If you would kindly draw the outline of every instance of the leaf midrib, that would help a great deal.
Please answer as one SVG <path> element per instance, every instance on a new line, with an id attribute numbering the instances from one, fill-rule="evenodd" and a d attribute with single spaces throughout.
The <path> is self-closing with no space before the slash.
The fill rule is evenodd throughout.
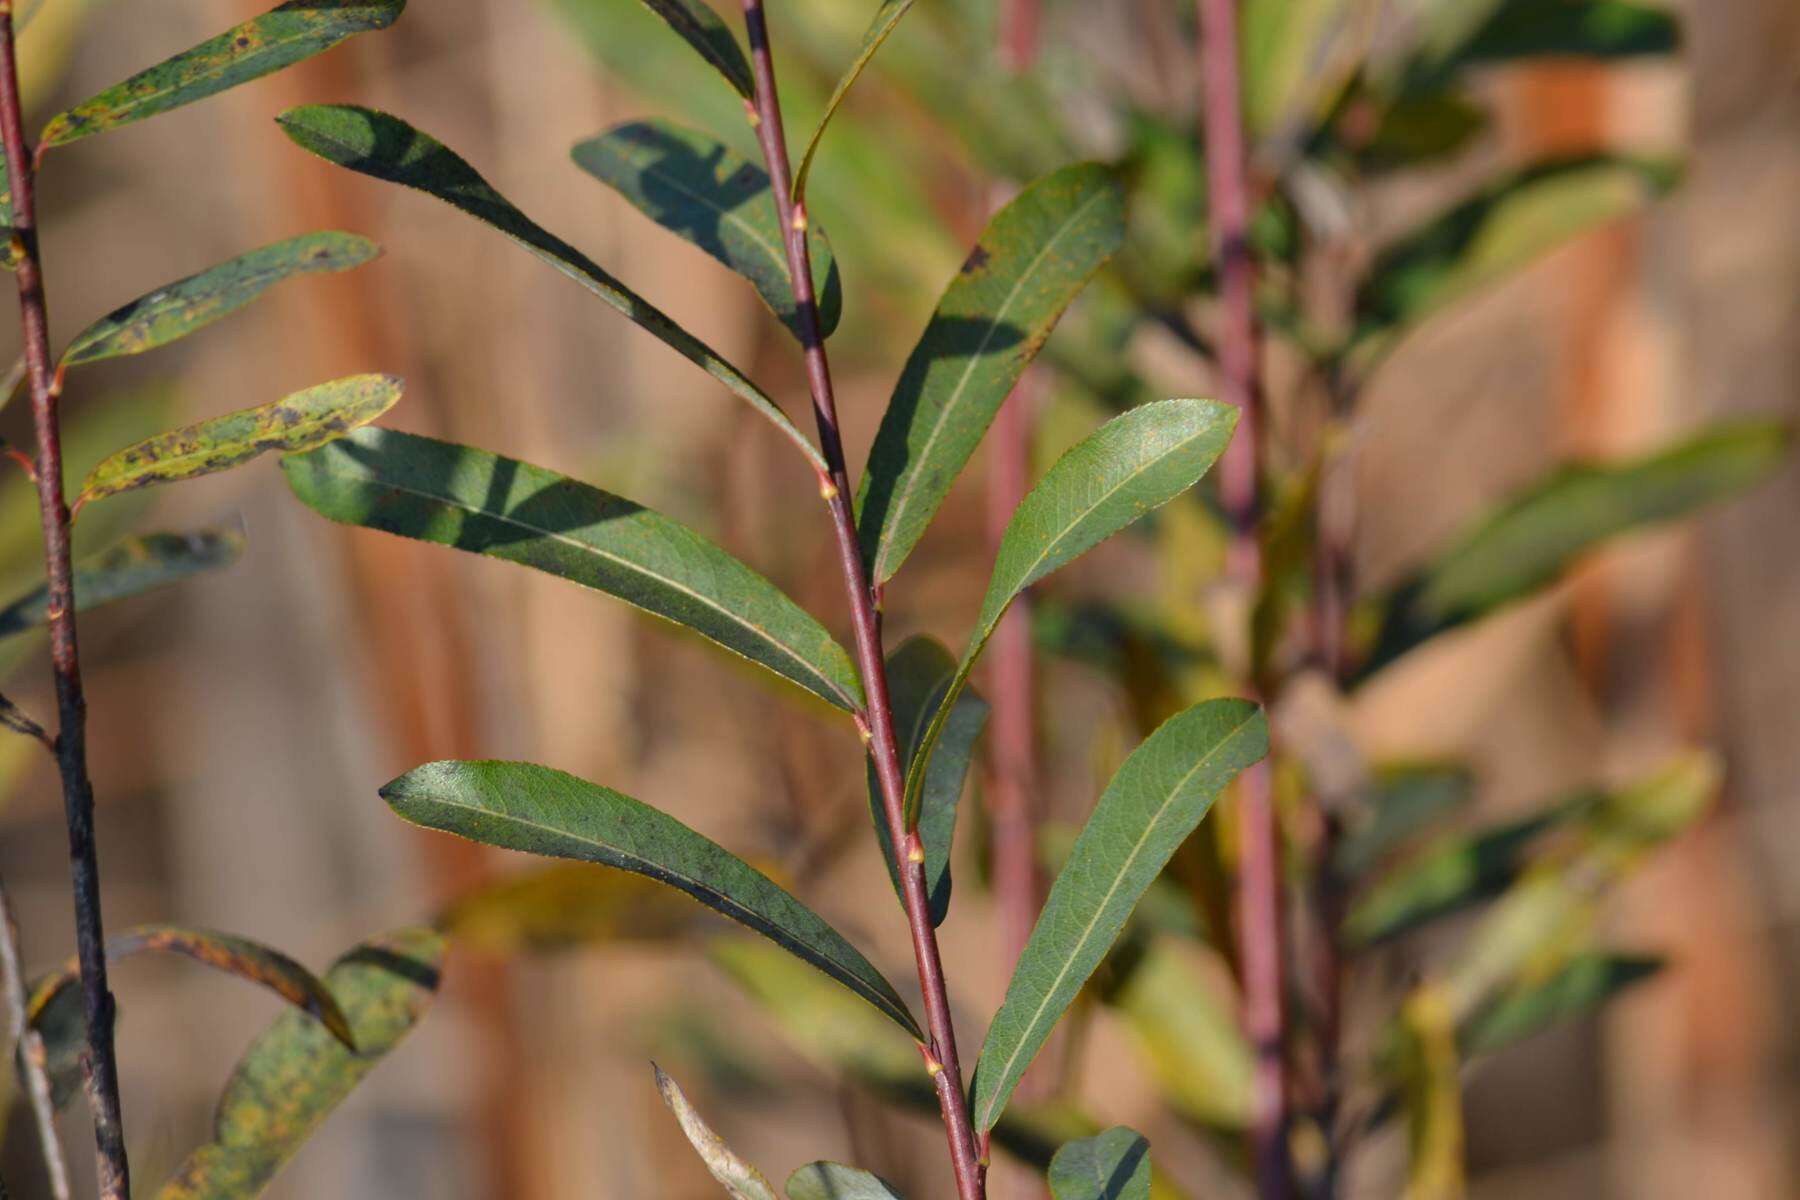
<path id="1" fill-rule="evenodd" d="M 134 461 L 133 457 L 151 448 L 175 439 L 198 438 L 205 430 L 205 424 L 192 429 L 174 431 L 145 441 L 121 451 L 95 468 L 92 479 L 95 484 L 166 476 L 169 472 L 182 470 L 197 462 L 205 462 L 210 456 L 231 454 L 233 448 L 214 441 L 210 452 L 204 443 L 195 443 L 173 455 L 157 458 L 148 462 Z M 304 422 L 284 429 L 283 446 L 294 452 L 292 442 L 315 432 L 341 411 L 358 407 L 351 403 L 333 406 L 329 411 L 312 413 Z M 286 402 L 279 402 L 241 415 L 251 417 L 253 428 L 259 419 Z M 240 414 L 230 414 L 216 419 L 220 423 Z M 234 449 L 241 454 L 246 448 L 239 443 Z M 107 466 L 116 462 L 115 470 L 107 471 Z"/>
<path id="2" fill-rule="evenodd" d="M 915 1024 L 903 1008 L 897 1008 L 854 968 L 814 945 L 788 933 L 772 920 L 720 890 L 685 872 L 625 850 L 612 843 L 574 833 L 509 813 L 501 813 L 478 805 L 427 797 L 425 802 L 510 823 L 518 827 L 595 846 L 648 869 L 645 874 L 679 879 L 719 900 L 722 906 L 752 919 L 741 922 L 754 928 L 765 927 L 780 933 L 795 944 L 805 946 L 838 969 L 880 1008 L 909 1028 Z M 694 836 L 704 838 L 698 831 L 689 830 Z M 446 830 L 456 836 L 467 837 L 453 830 Z M 779 886 L 763 877 L 773 888 Z M 746 870 L 755 871 L 747 864 L 742 864 Z"/>
<path id="3" fill-rule="evenodd" d="M 1037 1026 L 1056 991 L 1068 974 L 1072 963 L 1085 945 L 1129 870 L 1170 807 L 1190 780 L 1234 742 L 1241 731 L 1255 719 L 1253 714 L 1235 726 L 1180 779 L 1156 811 L 1124 862 L 1115 874 L 1111 885 L 1083 929 L 1074 947 L 1064 956 L 1062 965 L 1052 983 L 1044 989 L 1039 1005 L 1022 1027 L 1027 1034 Z M 1003 1081 L 1008 1077 L 1029 1039 L 1022 1034 L 1015 1038 L 1014 1048 L 997 1076 Z M 984 1125 L 991 1127 L 990 1112 L 983 1111 Z"/>
<path id="4" fill-rule="evenodd" d="M 1001 306 L 995 310 L 979 345 L 969 359 L 962 376 L 939 409 L 937 420 L 915 460 L 919 463 L 927 462 L 953 408 L 960 402 L 969 380 L 979 365 L 1000 325 L 1021 291 L 1062 238 L 1084 218 L 1091 207 L 1107 197 L 1104 187 L 1084 202 L 1041 248 L 1015 282 Z M 890 508 L 883 525 L 883 543 L 877 557 L 877 578 L 885 567 L 892 538 L 900 528 L 902 518 L 917 490 L 915 486 L 899 492 L 896 503 Z M 921 472 L 913 471 L 909 476 L 915 480 L 921 477 Z"/>
<path id="5" fill-rule="evenodd" d="M 817 671 L 807 659 L 767 630 L 745 620 L 728 608 L 689 588 L 612 552 L 557 532 L 539 528 L 506 514 L 495 513 L 449 497 L 369 475 L 340 472 L 344 476 L 358 479 L 499 522 L 560 543 L 607 560 L 691 598 L 725 617 L 779 650 L 844 702 L 847 708 L 855 709 L 855 702 L 832 681 Z M 664 620 L 671 619 L 616 595 L 618 599 Z M 728 646 L 726 648 L 748 659 L 742 652 Z"/>

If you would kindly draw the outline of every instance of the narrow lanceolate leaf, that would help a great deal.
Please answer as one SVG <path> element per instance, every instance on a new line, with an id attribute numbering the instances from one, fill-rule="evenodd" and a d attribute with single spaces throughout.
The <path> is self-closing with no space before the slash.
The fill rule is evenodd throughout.
<path id="1" fill-rule="evenodd" d="M 77 335 L 63 354 L 64 367 L 148 351 L 183 338 L 244 307 L 276 283 L 296 275 L 344 271 L 366 263 L 380 254 L 380 246 L 366 238 L 343 232 L 312 232 L 263 247 L 152 292 L 105 316 Z"/>
<path id="2" fill-rule="evenodd" d="M 860 1169 L 830 1162 L 818 1161 L 801 1167 L 791 1174 L 785 1184 L 788 1200 L 903 1200 L 899 1192 L 876 1175 Z"/>
<path id="3" fill-rule="evenodd" d="M 980 654 L 1013 600 L 1026 588 L 1194 485 L 1218 458 L 1236 426 L 1237 410 L 1231 406 L 1206 400 L 1174 399 L 1144 405 L 1112 420 L 1064 454 L 1019 505 L 1001 539 L 994 570 L 975 629 L 952 682 L 928 726 L 908 778 L 907 810 L 916 815 L 925 779 L 924 770 Z"/>
<path id="4" fill-rule="evenodd" d="M 861 689 L 847 653 L 814 618 L 762 576 L 689 528 L 632 502 L 553 472 L 472 448 L 383 429 L 366 429 L 315 451 L 283 460 L 288 482 L 301 500 L 330 519 L 511 561 L 602 591 L 694 631 L 847 710 L 861 706 Z"/>
<path id="5" fill-rule="evenodd" d="M 733 1200 L 781 1200 L 766 1178 L 756 1167 L 741 1158 L 714 1132 L 688 1100 L 675 1081 L 653 1063 L 657 1087 L 665 1103 L 677 1120 L 683 1132 L 713 1177 Z"/>
<path id="6" fill-rule="evenodd" d="M 1518 495 L 1470 529 L 1442 556 L 1395 590 L 1367 670 L 1371 672 L 1436 634 L 1480 618 L 1552 584 L 1582 556 L 1608 540 L 1638 528 L 1682 517 L 1760 483 L 1785 462 L 1792 439 L 1782 425 L 1756 422 L 1715 427 L 1666 450 L 1630 462 L 1566 466 Z"/>
<path id="7" fill-rule="evenodd" d="M 807 179 L 822 137 L 836 112 L 873 57 L 913 5 L 916 0 L 883 0 L 866 31 L 857 55 L 840 78 L 827 102 L 819 121 L 800 158 L 792 186 L 792 195 L 797 204 L 804 202 Z"/>
<path id="8" fill-rule="evenodd" d="M 1089 278 L 1123 241 L 1124 205 L 1121 190 L 1104 166 L 1079 163 L 1034 182 L 995 216 L 942 297 L 926 329 L 904 367 L 875 440 L 859 500 L 859 532 L 875 585 L 890 579 L 919 540 L 1003 402 L 1064 311 Z"/>
<path id="9" fill-rule="evenodd" d="M 798 339 L 802 335 L 785 248 L 767 173 L 711 137 L 660 119 L 627 123 L 573 147 L 573 160 L 585 171 L 614 188 L 650 219 L 688 240 L 753 283 L 761 298 Z M 841 285 L 829 243 L 816 223 L 809 223 L 807 235 L 823 336 L 829 337 L 839 322 L 842 303 Z"/>
<path id="10" fill-rule="evenodd" d="M 213 931 L 170 925 L 151 925 L 133 929 L 106 939 L 106 958 L 115 961 L 144 951 L 180 955 L 266 988 L 314 1020 L 345 1046 L 355 1050 L 352 1030 L 335 997 L 317 977 L 283 953 L 251 940 Z M 35 1021 L 64 992 L 75 988 L 79 981 L 79 964 L 73 960 L 35 986 L 28 1004 L 28 1016 Z"/>
<path id="11" fill-rule="evenodd" d="M 941 925 L 948 911 L 952 886 L 950 856 L 960 802 L 976 742 L 985 726 L 990 706 L 971 690 L 964 689 L 952 704 L 930 762 L 921 766 L 921 784 L 918 799 L 917 826 L 925 851 L 926 883 L 933 925 Z M 955 680 L 957 663 L 946 648 L 931 638 L 918 636 L 902 644 L 887 661 L 890 703 L 902 757 L 902 770 L 909 773 L 932 717 L 938 711 Z M 875 829 L 897 896 L 901 886 L 878 777 L 871 762 L 868 766 L 869 801 Z"/>
<path id="12" fill-rule="evenodd" d="M 1358 328 L 1354 339 L 1363 355 L 1376 356 L 1408 329 L 1456 301 L 1520 269 L 1561 244 L 1638 211 L 1673 186 L 1677 174 L 1667 163 L 1604 157 L 1586 157 L 1539 164 L 1509 175 L 1380 249 L 1357 295 Z"/>
<path id="13" fill-rule="evenodd" d="M 331 48 L 355 34 L 385 28 L 399 18 L 406 0 L 291 0 L 269 12 L 156 65 L 53 118 L 42 132 L 43 145 L 65 144 L 184 106 L 272 73 Z"/>
<path id="14" fill-rule="evenodd" d="M 132 537 L 76 565 L 74 580 L 77 611 L 82 612 L 168 586 L 200 573 L 230 565 L 240 556 L 244 543 L 242 535 L 233 529 L 208 529 L 185 533 L 161 532 Z M 0 609 L 0 639 L 47 623 L 47 592 L 41 586 Z"/>
<path id="15" fill-rule="evenodd" d="M 1050 1163 L 1047 1179 L 1054 1200 L 1149 1200 L 1151 1192 L 1151 1171 L 1148 1142 L 1143 1136 L 1124 1126 L 1116 1126 L 1100 1134 L 1064 1145 Z"/>
<path id="16" fill-rule="evenodd" d="M 1569 1019 L 1593 1013 L 1629 987 L 1654 977 L 1664 965 L 1661 960 L 1651 957 L 1595 951 L 1578 954 L 1545 979 L 1528 981 L 1505 993 L 1463 1023 L 1457 1034 L 1464 1055 L 1490 1054 Z"/>
<path id="17" fill-rule="evenodd" d="M 354 106 L 305 106 L 284 112 L 277 121 L 292 140 L 313 154 L 357 172 L 425 192 L 490 225 L 597 296 L 700 367 L 767 418 L 824 474 L 827 470 L 822 455 L 765 393 L 731 364 L 568 243 L 536 224 L 492 187 L 473 167 L 437 140 L 392 115 Z"/>
<path id="18" fill-rule="evenodd" d="M 750 67 L 737 40 L 718 15 L 702 0 L 643 0 L 644 5 L 658 15 L 706 61 L 712 65 L 742 97 L 748 100 L 754 98 L 755 84 Z"/>
<path id="19" fill-rule="evenodd" d="M 226 470 L 270 451 L 290 453 L 316 449 L 378 418 L 400 399 L 401 381 L 384 375 L 363 375 L 341 379 L 296 393 L 278 402 L 220 416 L 165 433 L 118 452 L 99 463 L 85 479 L 77 505 L 158 483 L 189 479 Z"/>
<path id="20" fill-rule="evenodd" d="M 323 980 L 349 1023 L 357 1051 L 351 1052 L 311 1019 L 290 1012 L 277 1019 L 247 1050 L 222 1094 L 214 1119 L 213 1141 L 192 1152 L 157 1194 L 158 1200 L 249 1200 L 260 1195 L 316 1128 L 417 1024 L 435 996 L 446 950 L 445 939 L 432 930 L 417 928 L 400 930 L 363 943 L 340 958 Z"/>
<path id="21" fill-rule="evenodd" d="M 1217 700 L 1203 703 L 1165 722 L 1128 757 L 1106 789 L 1053 886 L 982 1046 L 974 1077 L 972 1116 L 978 1130 L 992 1129 L 1038 1050 L 1121 931 L 1133 908 L 1184 839 L 1193 832 L 1221 790 L 1241 771 L 1267 754 L 1269 732 L 1261 710 L 1245 700 Z"/>
<path id="22" fill-rule="evenodd" d="M 622 794 L 546 767 L 522 763 L 445 761 L 418 767 L 383 787 L 381 795 L 397 813 L 409 821 L 487 844 L 547 856 L 589 861 L 647 876 L 676 888 L 764 936 L 848 987 L 916 1037 L 920 1037 L 916 1023 L 890 984 L 861 953 L 815 913 L 750 865 L 670 816 Z"/>

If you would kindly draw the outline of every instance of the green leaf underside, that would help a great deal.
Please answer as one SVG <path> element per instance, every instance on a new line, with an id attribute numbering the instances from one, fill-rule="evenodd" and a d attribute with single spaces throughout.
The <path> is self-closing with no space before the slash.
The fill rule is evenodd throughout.
<path id="1" fill-rule="evenodd" d="M 1123 243 L 1123 194 L 1105 166 L 1078 163 L 1038 180 L 996 214 L 944 294 L 903 369 L 873 445 L 858 502 L 860 539 L 876 585 L 891 578 L 917 543 L 1009 393 L 1064 311 L 1095 271 Z"/>
<path id="2" fill-rule="evenodd" d="M 573 147 L 573 160 L 586 172 L 615 189 L 647 217 L 689 241 L 751 282 L 758 294 L 796 338 L 803 338 L 780 224 L 766 172 L 707 135 L 659 119 L 627 123 Z M 807 234 L 822 336 L 829 337 L 838 326 L 842 305 L 842 287 L 829 243 L 817 223 L 809 223 Z"/>
<path id="3" fill-rule="evenodd" d="M 1459 1031 L 1459 1040 L 1466 1055 L 1490 1054 L 1529 1037 L 1567 1019 L 1593 1012 L 1627 988 L 1653 977 L 1664 965 L 1658 958 L 1590 951 L 1576 956 L 1543 981 L 1523 984 L 1506 993 L 1470 1018 Z"/>
<path id="4" fill-rule="evenodd" d="M 741 96 L 748 100 L 754 98 L 755 86 L 751 69 L 736 38 L 718 15 L 701 0 L 642 0 L 645 6 L 660 17 L 707 62 L 712 65 Z"/>
<path id="5" fill-rule="evenodd" d="M 982 1047 L 973 1082 L 973 1118 L 979 1131 L 992 1129 L 1038 1050 L 1119 934 L 1133 908 L 1184 839 L 1193 832 L 1221 790 L 1244 769 L 1264 756 L 1269 745 L 1266 721 L 1256 705 L 1242 700 L 1215 700 L 1198 705 L 1164 723 L 1129 756 L 1107 787 L 1053 885 Z"/>
<path id="6" fill-rule="evenodd" d="M 43 145 L 65 144 L 178 108 L 274 72 L 329 49 L 353 35 L 387 27 L 400 16 L 406 0 L 294 0 L 150 68 L 51 119 L 42 134 Z"/>
<path id="7" fill-rule="evenodd" d="M 1057 1151 L 1046 1177 L 1054 1200 L 1149 1200 L 1152 1174 L 1149 1157 L 1149 1144 L 1143 1136 L 1124 1126 L 1116 1126 L 1097 1135 L 1067 1144 Z"/>
<path id="8" fill-rule="evenodd" d="M 861 953 L 815 913 L 750 865 L 675 819 L 630 797 L 549 768 L 525 763 L 445 761 L 418 767 L 383 787 L 381 796 L 406 820 L 486 844 L 547 856 L 585 860 L 640 874 L 672 886 L 778 944 L 855 992 L 917 1039 L 922 1036 L 909 1011 L 888 982 Z"/>
<path id="9" fill-rule="evenodd" d="M 378 418 L 400 399 L 401 381 L 384 375 L 364 375 L 341 379 L 296 393 L 278 402 L 219 416 L 160 435 L 118 452 L 98 464 L 84 481 L 78 504 L 155 484 L 194 478 L 226 470 L 268 452 L 299 452 L 314 449 Z"/>
<path id="10" fill-rule="evenodd" d="M 771 399 L 735 367 L 572 246 L 531 221 L 449 148 L 398 118 L 369 109 L 350 106 L 307 106 L 288 110 L 277 119 L 283 129 L 299 146 L 326 160 L 368 176 L 423 191 L 493 227 L 595 295 L 697 365 L 764 416 L 822 473 L 828 471 L 822 455 Z"/>
<path id="11" fill-rule="evenodd" d="M 261 248 L 164 287 L 110 313 L 77 335 L 62 355 L 65 367 L 149 351 L 194 333 L 250 303 L 276 283 L 299 274 L 344 271 L 366 263 L 381 254 L 378 244 L 354 234 L 328 231 L 308 233 Z"/>
<path id="12" fill-rule="evenodd" d="M 226 529 L 207 529 L 186 533 L 163 532 L 134 536 L 76 565 L 74 580 L 77 611 L 82 612 L 168 586 L 202 572 L 230 565 L 240 556 L 245 542 L 240 532 Z M 0 639 L 47 623 L 47 594 L 42 585 L 0 610 Z"/>
<path id="13" fill-rule="evenodd" d="M 800 1167 L 791 1174 L 785 1184 L 788 1200 L 903 1200 L 900 1193 L 877 1176 L 864 1170 L 831 1162 L 817 1161 Z"/>
<path id="14" fill-rule="evenodd" d="M 952 890 L 950 857 L 959 806 L 974 748 L 989 715 L 989 704 L 967 688 L 956 697 L 930 763 L 923 770 L 916 824 L 925 850 L 925 877 L 933 925 L 941 925 L 947 914 Z M 888 658 L 887 669 L 891 708 L 902 755 L 902 771 L 908 773 L 924 734 L 955 678 L 957 662 L 945 647 L 926 636 L 909 638 Z M 901 895 L 901 883 L 876 772 L 871 761 L 867 766 L 870 809 L 877 837 L 897 896 Z"/>
<path id="15" fill-rule="evenodd" d="M 883 0 L 865 33 L 857 54 L 838 81 L 800 158 L 791 193 L 796 202 L 804 202 L 807 179 L 822 138 L 838 109 L 871 60 L 913 5 L 916 0 Z"/>
<path id="16" fill-rule="evenodd" d="M 214 1120 L 214 1140 L 193 1152 L 157 1194 L 159 1200 L 247 1200 L 260 1194 L 322 1121 L 404 1037 L 423 1016 L 435 994 L 446 950 L 445 938 L 432 930 L 420 928 L 397 931 L 364 943 L 339 959 L 324 979 L 349 1022 L 359 1052 L 349 1052 L 314 1021 L 293 1012 L 280 1017 L 249 1047 L 223 1092 Z"/>
<path id="17" fill-rule="evenodd" d="M 907 812 L 917 813 L 925 774 L 918 764 L 928 762 L 978 658 L 1012 600 L 1026 588 L 1194 485 L 1220 456 L 1236 425 L 1237 412 L 1232 406 L 1206 400 L 1174 399 L 1145 404 L 1113 419 L 1061 456 L 1020 504 L 1003 535 L 981 613 L 948 692 L 932 718 L 907 781 Z"/>
<path id="18" fill-rule="evenodd" d="M 1597 156 L 1538 163 L 1503 178 L 1380 250 L 1357 294 L 1358 343 L 1374 343 L 1377 349 L 1435 312 L 1533 262 L 1556 246 L 1639 210 L 1673 186 L 1676 174 L 1666 163 Z"/>
<path id="19" fill-rule="evenodd" d="M 781 1200 L 767 1179 L 753 1164 L 738 1156 L 729 1146 L 704 1120 L 672 1078 L 652 1062 L 657 1087 L 666 1105 L 675 1117 L 683 1133 L 712 1176 L 733 1200 Z"/>
<path id="20" fill-rule="evenodd" d="M 1577 559 L 1610 539 L 1645 526 L 1680 518 L 1760 483 L 1785 462 L 1792 442 L 1788 428 L 1774 423 L 1750 422 L 1714 427 L 1668 449 L 1631 462 L 1566 466 L 1529 488 L 1477 524 L 1437 560 L 1397 589 L 1368 670 L 1373 671 L 1429 638 L 1528 597 L 1558 579 Z"/>
<path id="21" fill-rule="evenodd" d="M 355 1048 L 351 1028 L 333 995 L 311 972 L 284 954 L 252 940 L 213 931 L 170 925 L 151 925 L 133 929 L 106 939 L 106 956 L 112 962 L 145 951 L 180 955 L 266 988 L 320 1024 L 345 1047 Z M 27 1010 L 34 1022 L 63 992 L 74 989 L 79 983 L 79 966 L 72 962 L 34 987 Z"/>
<path id="22" fill-rule="evenodd" d="M 812 616 L 759 574 L 686 526 L 627 500 L 551 471 L 472 448 L 384 429 L 366 429 L 308 454 L 286 458 L 282 464 L 291 487 L 304 503 L 333 520 L 515 562 L 611 595 L 693 631 L 848 711 L 860 707 L 862 693 L 848 654 Z"/>

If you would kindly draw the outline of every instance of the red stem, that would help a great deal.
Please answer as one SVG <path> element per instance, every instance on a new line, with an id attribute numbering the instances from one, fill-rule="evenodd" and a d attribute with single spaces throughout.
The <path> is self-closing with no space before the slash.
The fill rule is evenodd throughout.
<path id="1" fill-rule="evenodd" d="M 128 1200 L 130 1190 L 113 1036 L 114 1001 L 108 988 L 94 820 L 94 795 L 88 772 L 85 736 L 86 708 L 77 646 L 69 513 L 65 498 L 58 412 L 60 388 L 49 349 L 47 312 L 35 217 L 35 163 L 24 134 L 12 16 L 12 0 L 0 0 L 0 130 L 12 193 L 12 231 L 20 252 L 17 270 L 22 329 L 37 447 L 35 473 L 45 546 L 49 631 L 59 717 L 57 747 L 69 841 L 78 953 L 88 1039 L 87 1064 L 93 1102 L 100 1195 L 107 1200 Z"/>
<path id="2" fill-rule="evenodd" d="M 820 481 L 834 531 L 852 620 L 857 658 L 866 693 L 869 748 L 882 789 L 885 814 L 897 857 L 903 897 L 928 1022 L 927 1062 L 939 1100 L 960 1200 L 985 1200 L 985 1165 L 969 1118 L 941 960 L 930 912 L 922 846 L 916 832 L 906 827 L 903 811 L 904 785 L 880 639 L 876 596 L 870 586 L 849 504 L 851 492 L 839 430 L 832 383 L 821 331 L 806 239 L 804 205 L 793 205 L 789 192 L 791 173 L 762 0 L 742 0 L 756 86 L 753 117 L 770 177 L 793 283 L 811 396 L 829 476 Z"/>
<path id="3" fill-rule="evenodd" d="M 1257 333 L 1254 305 L 1254 268 L 1249 249 L 1249 187 L 1239 79 L 1236 0 L 1197 0 L 1205 94 L 1204 133 L 1209 193 L 1209 216 L 1220 283 L 1221 314 L 1217 349 L 1221 395 L 1241 409 L 1237 433 L 1223 456 L 1220 479 L 1221 498 L 1233 528 L 1229 568 L 1248 597 L 1261 587 L 1263 568 L 1257 535 L 1259 455 L 1262 417 L 1257 377 Z M 1245 1027 L 1255 1054 L 1250 1134 L 1257 1189 L 1262 1200 L 1283 1200 L 1291 1191 L 1287 1164 L 1279 836 L 1274 814 L 1270 771 L 1265 760 L 1244 773 L 1239 789 L 1240 850 L 1238 900 Z"/>

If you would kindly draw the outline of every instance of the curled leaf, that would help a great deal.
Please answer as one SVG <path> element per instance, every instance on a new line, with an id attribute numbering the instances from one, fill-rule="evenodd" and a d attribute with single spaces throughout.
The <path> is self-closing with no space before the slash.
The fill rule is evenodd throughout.
<path id="1" fill-rule="evenodd" d="M 916 0 L 884 0 L 873 17 L 855 57 L 838 81 L 800 158 L 790 193 L 797 205 L 804 202 L 807 180 L 822 137 L 838 109 L 875 54 L 914 4 Z"/>
<path id="2" fill-rule="evenodd" d="M 770 1183 L 757 1168 L 737 1156 L 700 1116 L 674 1081 L 653 1063 L 657 1087 L 665 1103 L 677 1120 L 683 1132 L 714 1178 L 734 1200 L 781 1200 Z"/>

